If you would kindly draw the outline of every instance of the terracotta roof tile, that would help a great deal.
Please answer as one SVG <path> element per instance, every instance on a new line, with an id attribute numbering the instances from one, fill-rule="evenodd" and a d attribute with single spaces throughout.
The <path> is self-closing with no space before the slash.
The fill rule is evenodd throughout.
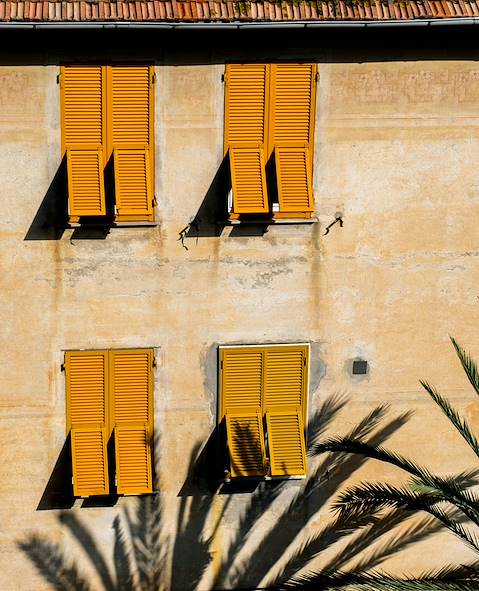
<path id="1" fill-rule="evenodd" d="M 479 16 L 479 9 L 477 0 L 358 0 L 351 2 L 344 0 L 14 0 L 0 0 L 0 21 L 99 21 L 118 20 L 141 21 L 185 21 L 192 22 L 225 21 L 250 21 L 269 20 L 273 21 L 318 20 L 382 20 L 393 19 L 404 20 L 430 18 L 463 18 Z"/>

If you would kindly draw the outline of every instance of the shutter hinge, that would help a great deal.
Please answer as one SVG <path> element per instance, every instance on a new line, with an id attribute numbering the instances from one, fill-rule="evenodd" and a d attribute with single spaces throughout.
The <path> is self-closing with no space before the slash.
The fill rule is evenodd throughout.
<path id="1" fill-rule="evenodd" d="M 223 367 L 223 360 L 221 360 L 220 363 L 220 368 L 222 371 Z"/>
<path id="2" fill-rule="evenodd" d="M 225 76 L 224 72 L 221 76 L 221 82 L 224 83 L 225 81 Z"/>
<path id="3" fill-rule="evenodd" d="M 157 365 L 156 359 L 157 358 L 153 357 L 152 364 L 153 367 L 156 367 Z"/>
<path id="4" fill-rule="evenodd" d="M 63 362 L 61 365 L 61 370 L 62 372 L 65 371 L 65 365 Z"/>
<path id="5" fill-rule="evenodd" d="M 152 84 L 155 84 L 157 80 L 156 73 L 153 73 L 152 76 L 152 81 L 151 79 Z"/>
<path id="6" fill-rule="evenodd" d="M 318 82 L 319 78 L 319 72 L 316 72 L 315 77 L 315 81 Z"/>
<path id="7" fill-rule="evenodd" d="M 303 357 L 303 366 L 306 367 L 306 357 Z"/>
<path id="8" fill-rule="evenodd" d="M 155 195 L 152 200 L 152 206 L 155 207 L 157 206 L 157 200 Z"/>
<path id="9" fill-rule="evenodd" d="M 56 77 L 56 83 L 59 84 L 60 84 L 61 79 L 61 75 L 59 73 Z"/>

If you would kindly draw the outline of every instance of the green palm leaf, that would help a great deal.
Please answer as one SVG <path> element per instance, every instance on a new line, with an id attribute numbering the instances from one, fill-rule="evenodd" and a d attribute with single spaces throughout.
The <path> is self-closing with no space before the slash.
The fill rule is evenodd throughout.
<path id="1" fill-rule="evenodd" d="M 475 362 L 471 357 L 457 342 L 453 337 L 450 337 L 452 343 L 459 358 L 463 368 L 468 378 L 476 393 L 479 395 L 479 372 L 477 366 Z"/>

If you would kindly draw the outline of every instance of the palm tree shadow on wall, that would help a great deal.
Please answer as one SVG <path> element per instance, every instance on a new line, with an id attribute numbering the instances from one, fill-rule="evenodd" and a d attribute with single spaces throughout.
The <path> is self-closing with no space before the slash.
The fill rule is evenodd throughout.
<path id="1" fill-rule="evenodd" d="M 387 557 L 439 531 L 441 525 L 432 518 L 411 519 L 411 514 L 397 509 L 380 516 L 361 515 L 351 519 L 336 518 L 329 524 L 306 529 L 311 519 L 324 511 L 326 505 L 345 482 L 364 463 L 365 458 L 340 454 L 329 455 L 318 462 L 314 455 L 314 447 L 322 433 L 344 405 L 345 399 L 334 398 L 326 403 L 310 421 L 309 455 L 311 464 L 310 475 L 300 486 L 284 481 L 259 483 L 254 491 L 246 497 L 231 494 L 223 497 L 199 489 L 200 480 L 196 480 L 197 493 L 181 497 L 175 534 L 167 530 L 164 519 L 165 505 L 161 493 L 138 498 L 135 511 L 120 509 L 113 522 L 113 566 L 88 527 L 75 511 L 62 511 L 58 517 L 60 523 L 82 550 L 105 591 L 155 591 L 164 589 L 195 590 L 205 575 L 212 577 L 211 589 L 257 589 L 265 583 L 272 588 L 284 588 L 293 581 L 309 562 L 338 542 L 339 550 L 320 572 L 323 581 L 315 589 L 339 589 L 350 583 L 364 580 L 362 573 L 381 564 Z M 44 579 L 56 590 L 90 591 L 90 583 L 77 564 L 66 555 L 61 546 L 34 533 L 18 543 L 37 568 Z M 408 413 L 389 419 L 387 407 L 379 406 L 354 427 L 348 435 L 375 445 L 382 443 L 408 420 Z M 289 502 L 265 532 L 260 520 L 273 514 L 275 501 L 284 493 L 288 494 Z M 232 536 L 228 543 L 218 548 L 216 533 L 223 524 L 230 527 L 233 520 Z M 370 552 L 355 566 L 350 564 L 363 551 Z M 197 449 L 191 457 L 191 473 L 195 472 Z M 294 551 L 288 555 L 285 550 L 293 543 Z M 401 525 L 401 535 L 393 533 Z M 223 500 L 218 511 L 218 498 Z"/>

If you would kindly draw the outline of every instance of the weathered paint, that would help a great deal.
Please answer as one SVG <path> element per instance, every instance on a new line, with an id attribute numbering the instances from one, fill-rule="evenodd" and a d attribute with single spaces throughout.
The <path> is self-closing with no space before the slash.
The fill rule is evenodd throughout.
<path id="1" fill-rule="evenodd" d="M 473 456 L 417 384 L 419 378 L 429 379 L 463 411 L 474 427 L 479 428 L 477 406 L 447 337 L 452 334 L 479 359 L 476 319 L 479 277 L 476 229 L 479 210 L 479 66 L 471 61 L 377 62 L 366 63 L 319 63 L 314 183 L 318 224 L 270 226 L 264 235 L 255 228 L 224 228 L 220 236 L 195 238 L 194 229 L 182 245 L 177 234 L 194 219 L 217 172 L 223 157 L 223 65 L 206 63 L 194 65 L 158 65 L 155 109 L 157 228 L 114 228 L 103 240 L 68 229 L 59 240 L 24 240 L 60 163 L 58 66 L 0 66 L 0 237 L 2 354 L 1 358 L 0 427 L 0 578 L 2 591 L 50 588 L 16 544 L 34 532 L 55 543 L 92 578 L 92 589 L 102 588 L 67 528 L 58 522 L 58 511 L 36 511 L 64 442 L 65 424 L 64 376 L 61 370 L 64 349 L 155 347 L 155 426 L 159 439 L 157 463 L 167 510 L 165 532 L 173 538 L 191 453 L 207 441 L 215 426 L 217 395 L 217 344 L 311 341 L 310 413 L 329 398 L 343 393 L 349 400 L 328 431 L 343 434 L 378 403 L 390 403 L 395 413 L 415 410 L 414 416 L 390 438 L 389 446 L 443 473 L 473 466 Z M 383 565 L 402 573 L 468 558 L 464 546 L 446 534 L 428 541 L 427 565 L 423 553 L 411 549 Z M 113 553 L 113 519 L 124 507 L 134 508 L 135 498 L 124 498 L 114 507 L 81 508 L 81 501 L 70 511 L 89 528 L 109 558 Z M 213 518 L 224 507 L 226 516 L 214 534 L 213 552 L 222 551 L 248 498 L 247 494 L 214 502 Z M 402 480 L 396 470 L 369 462 L 353 478 Z M 264 519 L 264 528 L 272 525 L 301 483 L 295 482 Z M 351 359 L 367 359 L 370 373 L 363 377 L 350 374 Z M 203 581 L 206 589 L 219 566 L 217 553 Z M 325 509 L 311 523 L 312 532 L 329 518 Z M 323 233 L 339 211 L 345 224 Z M 182 548 L 187 562 L 191 548 Z"/>

